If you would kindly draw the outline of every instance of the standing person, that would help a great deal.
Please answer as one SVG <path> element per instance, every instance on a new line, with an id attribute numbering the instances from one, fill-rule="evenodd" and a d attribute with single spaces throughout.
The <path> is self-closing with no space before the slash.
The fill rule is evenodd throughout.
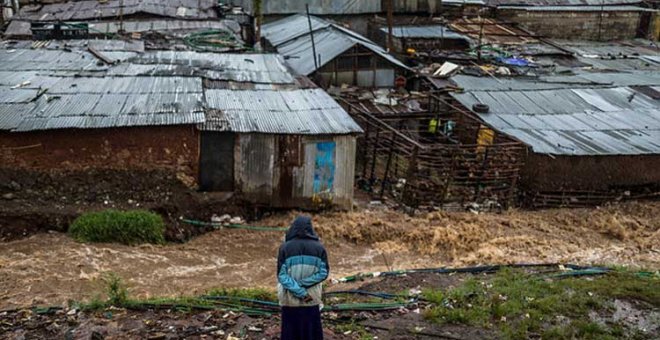
<path id="1" fill-rule="evenodd" d="M 285 241 L 279 249 L 277 268 L 278 286 L 278 297 L 282 312 L 281 340 L 318 340 L 323 339 L 323 331 L 321 322 L 320 307 L 322 300 L 322 283 L 329 276 L 329 268 L 326 250 L 320 242 L 318 236 L 313 229 L 311 218 L 306 216 L 299 216 L 294 221 L 287 232 Z"/>

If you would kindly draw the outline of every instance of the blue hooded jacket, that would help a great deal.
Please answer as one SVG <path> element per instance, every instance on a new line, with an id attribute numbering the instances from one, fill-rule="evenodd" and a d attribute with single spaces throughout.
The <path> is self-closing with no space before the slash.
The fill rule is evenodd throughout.
<path id="1" fill-rule="evenodd" d="M 278 297 L 282 306 L 300 306 L 317 305 L 321 303 L 322 288 L 320 283 L 327 279 L 329 272 L 329 268 L 326 251 L 313 229 L 311 218 L 306 216 L 299 216 L 293 222 L 286 235 L 285 241 L 279 249 L 277 266 L 278 288 Z M 309 295 L 314 302 L 305 304 L 301 300 Z"/>

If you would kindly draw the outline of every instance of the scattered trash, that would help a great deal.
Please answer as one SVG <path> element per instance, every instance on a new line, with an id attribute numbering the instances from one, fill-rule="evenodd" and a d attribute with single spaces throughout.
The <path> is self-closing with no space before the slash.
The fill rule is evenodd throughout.
<path id="1" fill-rule="evenodd" d="M 11 89 L 15 89 L 20 88 L 27 86 L 31 84 L 31 81 L 27 80 L 28 81 L 25 81 L 19 84 L 12 86 Z"/>
<path id="2" fill-rule="evenodd" d="M 450 62 L 446 62 L 432 74 L 434 75 L 432 76 L 445 78 L 450 76 L 454 74 L 460 70 L 460 66 L 456 64 Z"/>

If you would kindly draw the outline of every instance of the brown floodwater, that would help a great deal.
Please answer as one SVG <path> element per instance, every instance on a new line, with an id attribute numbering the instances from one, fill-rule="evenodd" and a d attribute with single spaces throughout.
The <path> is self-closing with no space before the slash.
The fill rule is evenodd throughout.
<path id="1" fill-rule="evenodd" d="M 432 213 L 413 217 L 386 210 L 320 214 L 314 216 L 315 224 L 329 251 L 332 277 L 337 278 L 357 273 L 411 268 L 513 263 L 571 263 L 633 266 L 656 270 L 660 268 L 660 202 L 625 204 L 596 209 L 530 211 L 513 211 L 502 214 Z M 237 230 L 217 230 L 184 243 L 159 246 L 146 245 L 134 247 L 112 244 L 83 244 L 74 241 L 64 234 L 56 233 L 40 234 L 21 240 L 0 244 L 0 309 L 36 305 L 61 305 L 69 300 L 86 301 L 103 293 L 104 285 L 101 279 L 104 273 L 115 272 L 128 284 L 130 295 L 142 298 L 201 294 L 213 288 L 226 287 L 274 287 L 276 252 L 283 237 L 283 233 Z M 296 214 L 291 213 L 268 218 L 254 224 L 284 227 Z"/>

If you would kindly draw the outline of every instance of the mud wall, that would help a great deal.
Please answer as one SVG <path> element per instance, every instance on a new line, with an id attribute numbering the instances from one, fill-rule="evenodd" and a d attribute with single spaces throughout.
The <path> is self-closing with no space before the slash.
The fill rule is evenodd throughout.
<path id="1" fill-rule="evenodd" d="M 660 185 L 660 155 L 618 156 L 594 156 L 588 157 L 558 156 L 553 159 L 545 155 L 535 154 L 530 154 L 522 173 L 521 183 L 526 190 L 546 192 L 550 191 L 555 192 L 564 190 L 573 191 L 606 191 L 638 187 L 648 187 Z"/>
<path id="2" fill-rule="evenodd" d="M 497 18 L 504 21 L 518 23 L 523 27 L 537 34 L 552 38 L 595 40 L 599 40 L 599 25 L 600 27 L 600 40 L 618 40 L 631 39 L 637 37 L 641 16 L 641 12 L 618 11 L 604 12 L 601 20 L 599 11 L 577 11 L 573 12 L 563 11 L 529 11 L 513 9 L 497 10 Z"/>
<path id="3" fill-rule="evenodd" d="M 77 130 L 54 130 L 22 133 L 0 132 L 0 167 L 36 170 L 66 170 L 114 169 L 123 170 L 137 169 L 144 170 L 167 170 L 175 173 L 185 184 L 192 185 L 197 183 L 199 140 L 198 132 L 194 126 L 171 126 L 169 127 L 143 127 Z"/>

